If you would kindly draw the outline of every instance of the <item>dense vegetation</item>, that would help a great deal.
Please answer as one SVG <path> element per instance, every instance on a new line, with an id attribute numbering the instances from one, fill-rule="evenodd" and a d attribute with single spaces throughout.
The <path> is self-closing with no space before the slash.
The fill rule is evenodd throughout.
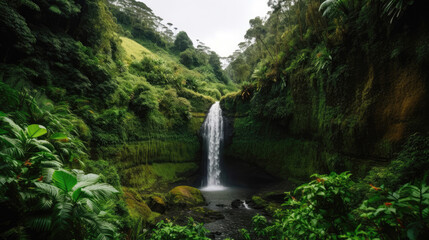
<path id="1" fill-rule="evenodd" d="M 428 87 L 429 40 L 427 6 L 421 1 L 381 0 L 269 0 L 270 11 L 267 17 L 252 19 L 243 44 L 229 59 L 230 63 L 224 72 L 218 55 L 200 41 L 196 47 L 185 31 L 179 31 L 171 22 L 166 25 L 142 2 L 130 0 L 4 0 L 0 4 L 0 205 L 3 214 L 0 220 L 0 239 L 208 239 L 208 230 L 190 217 L 187 224 L 178 225 L 161 216 L 168 207 L 175 210 L 190 207 L 195 189 L 189 187 L 167 193 L 171 187 L 198 179 L 201 151 L 199 135 L 200 127 L 211 104 L 218 100 L 234 129 L 230 143 L 225 150 L 226 161 L 244 162 L 258 167 L 279 178 L 301 183 L 311 181 L 287 193 L 283 205 L 274 206 L 255 196 L 271 216 L 254 216 L 252 229 L 241 229 L 243 239 L 422 239 L 429 234 L 429 185 L 426 175 L 429 168 Z M 172 198 L 184 191 L 190 199 L 182 202 Z"/>
<path id="2" fill-rule="evenodd" d="M 197 133 L 208 108 L 217 99 L 236 88 L 222 71 L 218 55 L 203 45 L 195 47 L 185 32 L 174 33 L 166 27 L 162 28 L 160 20 L 144 3 L 131 0 L 116 1 L 96 0 L 28 0 L 24 1 L 1 1 L 0 6 L 0 49 L 1 149 L 1 206 L 5 214 L 11 217 L 1 219 L 1 239 L 41 238 L 98 239 L 130 237 L 132 226 L 140 227 L 137 218 L 143 218 L 145 224 L 156 216 L 146 205 L 143 190 L 162 192 L 173 182 L 195 174 L 198 168 L 200 146 Z M 82 170 L 97 173 L 86 174 Z M 147 175 L 143 180 L 137 176 Z"/>
<path id="3" fill-rule="evenodd" d="M 269 1 L 272 11 L 266 19 L 256 18 L 250 21 L 251 26 L 246 35 L 248 41 L 240 44 L 240 48 L 230 57 L 232 62 L 226 70 L 232 80 L 242 83 L 240 92 L 228 94 L 221 102 L 222 107 L 234 121 L 234 140 L 226 151 L 228 158 L 251 162 L 282 178 L 292 177 L 304 180 L 317 171 L 323 170 L 327 172 L 351 170 L 362 178 L 374 165 L 386 165 L 411 135 L 417 132 L 427 134 L 428 115 L 423 113 L 428 106 L 427 84 L 428 40 L 426 7 L 415 1 L 338 1 L 309 1 Z"/>

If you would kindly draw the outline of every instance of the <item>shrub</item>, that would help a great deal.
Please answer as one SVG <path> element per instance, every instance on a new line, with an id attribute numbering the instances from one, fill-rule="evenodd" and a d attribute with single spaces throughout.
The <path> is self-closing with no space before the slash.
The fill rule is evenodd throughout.
<path id="1" fill-rule="evenodd" d="M 180 53 L 180 63 L 181 63 L 187 67 L 190 68 L 198 67 L 204 64 L 205 64 L 206 60 L 204 55 L 198 52 L 194 49 L 188 49 Z"/>
<path id="2" fill-rule="evenodd" d="M 148 114 L 149 112 L 153 110 L 158 109 L 158 103 L 155 91 L 152 86 L 146 83 L 140 83 L 135 89 L 131 98 L 130 104 L 129 106 L 131 110 L 133 110 L 136 115 L 142 118 L 145 118 Z"/>
<path id="3" fill-rule="evenodd" d="M 178 96 L 176 90 L 170 89 L 165 91 L 164 96 L 160 102 L 160 111 L 169 119 L 169 123 L 170 127 L 178 127 L 182 126 L 188 122 L 191 117 L 190 113 L 191 107 L 190 102 L 186 99 Z"/>
<path id="4" fill-rule="evenodd" d="M 184 226 L 176 225 L 170 222 L 161 221 L 157 223 L 156 227 L 152 232 L 149 238 L 151 240 L 179 240 L 183 239 L 192 240 L 210 240 L 205 235 L 209 232 L 203 226 L 202 224 L 195 223 L 193 219 L 189 217 L 188 224 Z"/>

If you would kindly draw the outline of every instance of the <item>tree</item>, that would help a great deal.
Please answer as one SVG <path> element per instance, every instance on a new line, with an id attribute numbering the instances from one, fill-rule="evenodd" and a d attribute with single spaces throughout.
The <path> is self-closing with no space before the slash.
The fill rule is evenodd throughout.
<path id="1" fill-rule="evenodd" d="M 209 59 L 209 64 L 211 65 L 216 76 L 219 80 L 226 83 L 227 81 L 227 80 L 222 69 L 220 59 L 216 52 L 212 51 L 210 54 Z"/>
<path id="2" fill-rule="evenodd" d="M 274 58 L 263 39 L 264 36 L 266 35 L 267 31 L 264 27 L 262 19 L 259 17 L 254 18 L 256 19 L 251 19 L 249 22 L 251 27 L 246 33 L 245 38 L 247 39 L 251 39 L 255 38 L 256 40 L 261 42 L 269 54 L 272 59 L 274 60 Z"/>
<path id="3" fill-rule="evenodd" d="M 174 47 L 177 51 L 182 52 L 189 48 L 193 48 L 193 44 L 192 40 L 189 37 L 186 32 L 182 31 L 178 33 L 174 42 Z"/>

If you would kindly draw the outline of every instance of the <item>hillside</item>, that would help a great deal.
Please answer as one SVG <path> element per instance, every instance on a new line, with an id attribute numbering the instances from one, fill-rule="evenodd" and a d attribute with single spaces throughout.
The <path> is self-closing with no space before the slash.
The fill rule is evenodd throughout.
<path id="1" fill-rule="evenodd" d="M 1 0 L 0 5 L 0 200 L 0 239 L 62 239 L 69 240 L 118 239 L 136 240 L 281 239 L 425 239 L 429 234 L 429 93 L 429 17 L 426 13 L 429 8 L 423 1 L 375 0 L 269 0 L 267 16 L 250 19 L 245 39 L 228 59 L 229 65 L 223 70 L 219 55 L 199 40 L 195 45 L 188 34 L 155 14 L 145 1 L 124 0 Z"/>
<path id="2" fill-rule="evenodd" d="M 12 123 L 24 127 L 36 123 L 48 130 L 49 152 L 58 155 L 60 166 L 53 169 L 68 171 L 75 168 L 99 174 L 102 180 L 114 186 L 123 196 L 111 214 L 119 211 L 124 219 L 143 218 L 147 221 L 155 216 L 146 204 L 151 196 L 166 193 L 171 185 L 179 181 L 192 183 L 200 173 L 201 149 L 199 129 L 210 106 L 223 95 L 237 88 L 225 78 L 218 79 L 220 63 L 209 59 L 217 54 L 213 52 L 196 50 L 186 33 L 182 32 L 184 45 L 157 32 L 155 23 L 144 19 L 139 19 L 140 15 L 127 15 L 130 21 L 144 25 L 146 34 L 157 37 L 153 40 L 145 35 L 130 35 L 125 32 L 129 26 L 122 25 L 116 15 L 129 11 L 148 11 L 152 17 L 151 9 L 136 1 L 127 1 L 126 6 L 119 10 L 115 8 L 118 1 L 91 0 L 81 1 L 68 0 L 53 2 L 35 1 L 4 1 L 0 2 L 1 16 L 1 35 L 5 37 L 0 40 L 1 57 L 0 70 L 2 134 L 9 132 Z M 41 166 L 28 172 L 27 168 L 13 170 L 4 173 L 21 176 L 9 184 L 2 183 L 2 189 L 19 187 L 20 191 L 35 194 L 21 180 L 32 181 L 33 174 L 45 176 Z M 2 207 L 8 211 L 22 210 L 22 215 L 12 222 L 7 223 L 11 236 L 20 237 L 21 233 L 14 230 L 28 225 L 26 215 L 31 216 L 26 200 L 22 199 L 21 206 L 16 206 L 2 200 Z M 29 150 L 23 154 L 15 156 L 7 161 L 24 161 L 36 153 Z M 44 222 L 29 232 L 39 232 L 55 226 Z M 72 231 L 71 239 L 82 233 L 67 228 L 63 231 Z M 17 197 L 2 191 L 2 199 Z M 190 52 L 191 63 L 181 60 Z M 157 41 L 163 41 L 162 47 L 157 45 Z M 63 137 L 53 138 L 57 132 Z M 2 147 L 8 146 L 3 138 Z M 40 238 L 48 236 L 41 233 Z M 128 225 L 120 225 L 125 229 Z"/>

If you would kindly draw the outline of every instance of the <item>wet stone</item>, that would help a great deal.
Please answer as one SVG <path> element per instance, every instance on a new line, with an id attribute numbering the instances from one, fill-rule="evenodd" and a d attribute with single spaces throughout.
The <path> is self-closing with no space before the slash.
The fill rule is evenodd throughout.
<path id="1" fill-rule="evenodd" d="M 237 199 L 233 201 L 232 200 L 231 207 L 234 208 L 239 208 L 244 206 L 242 201 L 238 199 Z"/>

